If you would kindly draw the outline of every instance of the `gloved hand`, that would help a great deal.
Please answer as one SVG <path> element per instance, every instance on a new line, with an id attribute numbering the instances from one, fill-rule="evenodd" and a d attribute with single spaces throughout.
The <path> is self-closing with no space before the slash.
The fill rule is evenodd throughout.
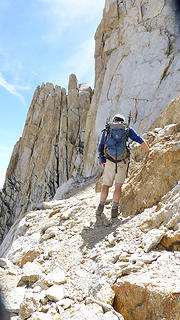
<path id="1" fill-rule="evenodd" d="M 105 167 L 106 159 L 104 156 L 105 155 L 100 154 L 99 155 L 98 160 L 99 158 L 99 164 L 101 167 Z"/>

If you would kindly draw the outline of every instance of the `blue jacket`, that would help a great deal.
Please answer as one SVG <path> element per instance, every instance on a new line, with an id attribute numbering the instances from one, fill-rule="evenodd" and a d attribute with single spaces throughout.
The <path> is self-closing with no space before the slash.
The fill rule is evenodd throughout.
<path id="1" fill-rule="evenodd" d="M 133 128 L 129 127 L 129 131 L 128 138 L 129 138 L 134 141 L 140 144 L 141 144 L 145 141 L 140 137 L 142 136 L 139 136 Z M 102 151 L 103 146 L 105 137 L 106 130 L 105 128 L 102 132 L 102 134 L 100 142 L 98 148 L 98 152 L 101 153 Z"/>

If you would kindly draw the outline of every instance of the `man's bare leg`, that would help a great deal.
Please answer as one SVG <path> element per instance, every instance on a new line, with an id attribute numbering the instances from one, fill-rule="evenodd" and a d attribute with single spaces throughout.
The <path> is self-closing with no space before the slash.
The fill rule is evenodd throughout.
<path id="1" fill-rule="evenodd" d="M 113 202 L 119 203 L 120 198 L 122 190 L 122 184 L 118 183 L 115 183 L 115 188 L 113 196 Z"/>
<path id="2" fill-rule="evenodd" d="M 101 192 L 101 194 L 100 201 L 105 202 L 107 198 L 109 191 L 109 186 L 105 185 L 102 185 Z"/>

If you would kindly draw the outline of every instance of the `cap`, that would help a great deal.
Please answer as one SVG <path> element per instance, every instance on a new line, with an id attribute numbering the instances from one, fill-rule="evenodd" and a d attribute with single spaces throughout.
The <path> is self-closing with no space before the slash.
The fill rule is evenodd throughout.
<path id="1" fill-rule="evenodd" d="M 117 114 L 113 116 L 112 121 L 123 121 L 124 122 L 125 121 L 125 117 L 124 116 L 120 114 Z"/>

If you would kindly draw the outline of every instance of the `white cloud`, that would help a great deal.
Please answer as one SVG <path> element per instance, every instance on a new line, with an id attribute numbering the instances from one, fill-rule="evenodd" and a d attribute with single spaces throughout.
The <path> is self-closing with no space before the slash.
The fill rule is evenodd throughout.
<path id="1" fill-rule="evenodd" d="M 94 78 L 94 72 L 93 74 L 94 66 L 94 46 L 95 46 L 94 42 L 94 38 L 91 38 L 80 44 L 76 51 L 71 57 L 65 64 L 70 71 L 71 69 L 71 73 L 75 73 L 77 76 L 79 80 L 80 80 L 86 77 L 87 74 L 92 74 L 93 80 Z"/>
<path id="2" fill-rule="evenodd" d="M 73 73 L 76 74 L 79 83 L 86 82 L 92 87 L 94 87 L 94 49 L 95 43 L 94 38 L 89 38 L 89 39 L 79 44 L 73 54 L 68 57 L 63 63 L 63 71 L 59 72 L 58 72 L 53 76 L 53 80 L 52 82 L 66 88 L 68 87 L 67 83 L 68 81 L 69 75 Z M 57 70 L 61 69 L 61 64 L 57 65 Z"/>
<path id="3" fill-rule="evenodd" d="M 1 86 L 6 90 L 12 94 L 18 97 L 22 103 L 26 106 L 26 102 L 23 96 L 24 95 L 22 95 L 15 89 L 17 88 L 23 90 L 27 90 L 28 87 L 24 87 L 16 85 L 10 84 L 10 83 L 6 81 L 1 72 L 0 73 L 0 86 Z"/>
<path id="4" fill-rule="evenodd" d="M 23 91 L 30 90 L 31 90 L 31 87 L 29 86 L 25 86 L 17 85 L 18 84 L 14 85 L 15 88 Z"/>
<path id="5" fill-rule="evenodd" d="M 0 150 L 12 151 L 12 148 L 4 146 L 0 146 Z"/>
<path id="6" fill-rule="evenodd" d="M 0 153 L 0 157 L 8 157 L 9 159 L 9 154 L 5 153 Z"/>
<path id="7" fill-rule="evenodd" d="M 63 22 L 69 23 L 69 21 L 73 20 L 81 16 L 85 15 L 89 17 L 94 17 L 98 15 L 99 13 L 99 9 L 102 13 L 102 7 L 103 9 L 105 0 L 98 0 L 98 4 L 97 5 L 97 0 L 40 0 L 40 1 L 49 5 L 49 9 L 50 9 L 49 13 L 53 14 L 55 16 L 61 17 L 63 20 Z"/>
<path id="8" fill-rule="evenodd" d="M 5 157 L 6 158 L 10 158 L 13 148 L 4 146 L 0 146 L 0 158 Z M 2 162 L 1 165 L 2 167 Z"/>
<path id="9" fill-rule="evenodd" d="M 104 5 L 105 0 L 98 0 L 38 0 L 47 5 L 48 9 L 46 8 L 43 14 L 48 20 L 51 25 L 51 30 L 43 36 L 43 40 L 47 42 L 52 42 L 56 40 L 57 42 L 57 36 L 59 36 L 64 30 L 77 24 L 80 22 L 83 29 L 83 20 L 85 23 L 93 21 L 99 17 L 99 23 L 102 16 Z"/>

